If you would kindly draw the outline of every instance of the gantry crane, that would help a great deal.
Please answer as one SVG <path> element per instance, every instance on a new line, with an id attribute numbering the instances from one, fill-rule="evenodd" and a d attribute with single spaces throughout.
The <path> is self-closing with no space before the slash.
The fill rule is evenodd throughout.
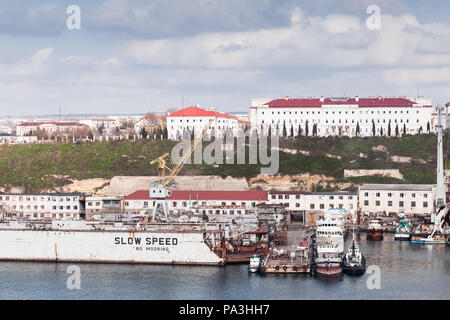
<path id="1" fill-rule="evenodd" d="M 207 124 L 198 137 L 191 142 L 190 149 L 185 153 L 183 155 L 178 164 L 174 166 L 170 158 L 168 153 L 165 153 L 159 157 L 150 162 L 150 164 L 158 164 L 158 181 L 156 181 L 151 185 L 149 190 L 150 194 L 150 198 L 156 199 L 152 214 L 152 219 L 154 220 L 159 209 L 163 212 L 165 220 L 167 218 L 168 212 L 167 197 L 171 197 L 171 192 L 169 188 L 189 157 L 191 156 L 197 146 L 202 140 L 214 119 L 210 119 Z M 168 161 L 170 161 L 172 168 L 168 166 Z M 166 178 L 166 172 L 170 173 Z"/>

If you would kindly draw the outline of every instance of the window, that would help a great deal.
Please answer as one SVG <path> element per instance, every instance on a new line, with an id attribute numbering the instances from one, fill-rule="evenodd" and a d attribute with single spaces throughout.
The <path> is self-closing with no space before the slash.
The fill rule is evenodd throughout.
<path id="1" fill-rule="evenodd" d="M 315 205 L 314 204 L 310 204 L 310 209 L 314 209 L 315 207 Z"/>
<path id="2" fill-rule="evenodd" d="M 320 204 L 320 209 L 324 209 L 324 204 Z"/>
<path id="3" fill-rule="evenodd" d="M 380 206 L 380 201 L 378 199 L 376 202 L 376 206 Z"/>
<path id="4" fill-rule="evenodd" d="M 404 206 L 404 202 L 403 201 L 399 201 L 399 207 L 403 207 Z"/>
<path id="5" fill-rule="evenodd" d="M 388 193 L 388 197 L 392 197 L 392 193 Z"/>
<path id="6" fill-rule="evenodd" d="M 423 207 L 426 208 L 428 207 L 428 202 L 423 202 Z"/>
<path id="7" fill-rule="evenodd" d="M 404 193 L 400 193 L 400 197 L 403 198 L 404 197 Z"/>
<path id="8" fill-rule="evenodd" d="M 414 201 L 411 202 L 411 207 L 416 207 L 416 202 Z"/>
<path id="9" fill-rule="evenodd" d="M 390 206 L 392 206 L 392 201 L 388 201 L 388 206 L 392 207 Z"/>
<path id="10" fill-rule="evenodd" d="M 366 197 L 368 197 L 368 192 L 365 192 L 364 195 Z"/>
<path id="11" fill-rule="evenodd" d="M 380 193 L 376 193 L 376 197 L 380 197 Z"/>

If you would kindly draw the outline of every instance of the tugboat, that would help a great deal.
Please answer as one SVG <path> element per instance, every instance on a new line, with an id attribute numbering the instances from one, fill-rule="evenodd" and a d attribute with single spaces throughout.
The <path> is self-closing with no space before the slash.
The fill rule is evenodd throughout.
<path id="1" fill-rule="evenodd" d="M 412 231 L 411 222 L 409 219 L 401 219 L 398 225 L 395 230 L 394 238 L 395 240 L 404 241 L 409 241 L 411 238 Z"/>
<path id="2" fill-rule="evenodd" d="M 379 220 L 374 219 L 374 220 L 369 221 L 369 223 L 367 231 L 367 240 L 375 241 L 379 241 L 383 240 L 383 231 Z"/>
<path id="3" fill-rule="evenodd" d="M 359 247 L 355 240 L 353 232 L 352 246 L 348 250 L 344 258 L 343 267 L 343 271 L 345 274 L 356 275 L 361 275 L 365 273 L 365 257 L 361 252 Z"/>
<path id="4" fill-rule="evenodd" d="M 249 270 L 250 272 L 255 273 L 259 271 L 260 269 L 261 264 L 261 260 L 259 256 L 253 255 L 250 259 Z"/>

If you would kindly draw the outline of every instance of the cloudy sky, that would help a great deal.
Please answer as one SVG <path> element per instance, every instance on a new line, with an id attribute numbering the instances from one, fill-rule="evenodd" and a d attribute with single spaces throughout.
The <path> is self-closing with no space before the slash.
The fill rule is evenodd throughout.
<path id="1" fill-rule="evenodd" d="M 262 97 L 337 96 L 414 96 L 418 94 L 431 97 L 436 105 L 450 101 L 450 2 L 446 0 L 343 0 L 84 0 L 0 0 L 0 116 L 56 114 L 60 105 L 64 114 L 97 113 L 141 113 L 149 111 L 162 112 L 168 109 L 191 105 L 212 106 L 224 111 L 248 111 L 252 98 Z M 68 30 L 66 8 L 73 4 L 81 7 L 81 30 Z M 367 6 L 378 5 L 381 12 L 381 27 L 378 31 L 367 28 Z"/>

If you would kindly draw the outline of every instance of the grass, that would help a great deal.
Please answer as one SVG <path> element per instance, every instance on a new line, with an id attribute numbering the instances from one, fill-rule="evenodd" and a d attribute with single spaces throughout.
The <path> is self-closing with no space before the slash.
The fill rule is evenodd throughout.
<path id="1" fill-rule="evenodd" d="M 293 175 L 302 173 L 321 174 L 333 177 L 338 181 L 349 182 L 357 184 L 366 182 L 381 183 L 435 183 L 436 135 L 427 134 L 414 136 L 407 136 L 402 138 L 386 137 L 355 138 L 341 137 L 303 137 L 298 140 L 282 140 L 279 147 L 295 150 L 309 151 L 309 154 L 280 152 L 279 165 L 279 175 Z M 44 190 L 55 190 L 68 183 L 70 179 L 104 178 L 109 179 L 117 175 L 157 175 L 157 167 L 148 163 L 166 152 L 170 153 L 177 142 L 154 140 L 143 140 L 139 141 L 118 141 L 75 144 L 46 144 L 6 145 L 0 146 L 0 187 L 23 186 L 29 192 L 38 192 Z M 263 166 L 259 164 L 247 164 L 199 165 L 187 164 L 181 171 L 180 175 L 213 175 L 251 178 L 257 176 Z M 375 176 L 343 179 L 343 169 L 399 169 L 404 176 L 404 180 Z M 444 159 L 450 159 L 450 146 L 449 131 L 444 134 Z M 393 155 L 413 158 L 413 163 L 398 163 L 391 160 Z M 372 149 L 380 145 L 384 145 L 387 151 L 376 151 Z M 445 161 L 445 167 L 450 168 L 450 161 Z M 326 155 L 339 156 L 334 158 Z M 248 148 L 246 152 L 248 163 Z M 209 143 L 204 142 L 204 147 Z"/>

